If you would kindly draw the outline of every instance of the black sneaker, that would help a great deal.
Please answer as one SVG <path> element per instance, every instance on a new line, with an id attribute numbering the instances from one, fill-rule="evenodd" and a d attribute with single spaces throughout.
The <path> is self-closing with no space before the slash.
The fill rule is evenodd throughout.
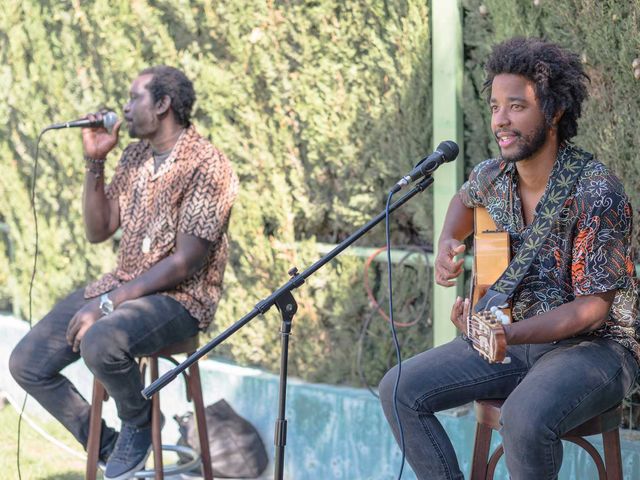
<path id="1" fill-rule="evenodd" d="M 137 472 L 143 468 L 152 449 L 151 425 L 140 428 L 126 422 L 123 422 L 115 447 L 108 459 L 104 476 L 104 480 L 122 480 L 130 478 Z"/>

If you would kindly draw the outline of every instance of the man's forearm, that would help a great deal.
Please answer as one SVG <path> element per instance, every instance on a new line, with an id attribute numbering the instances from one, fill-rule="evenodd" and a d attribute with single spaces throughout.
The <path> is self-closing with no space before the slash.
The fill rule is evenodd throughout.
<path id="1" fill-rule="evenodd" d="M 86 236 L 90 243 L 96 243 L 106 240 L 114 233 L 118 226 L 114 224 L 113 212 L 112 211 L 113 205 L 106 196 L 105 191 L 104 176 L 104 172 L 96 169 L 95 165 L 89 165 L 85 176 L 83 190 L 83 216 Z"/>
<path id="2" fill-rule="evenodd" d="M 605 293 L 579 297 L 546 313 L 504 326 L 507 344 L 531 344 L 548 343 L 569 338 L 573 336 L 595 330 L 606 321 L 616 291 L 611 291 Z"/>
<path id="3" fill-rule="evenodd" d="M 207 240 L 183 234 L 178 234 L 178 241 L 175 253 L 163 259 L 138 277 L 120 286 L 109 294 L 112 301 L 116 307 L 125 301 L 172 289 L 195 274 L 204 264 L 208 255 L 211 243 Z"/>
<path id="4" fill-rule="evenodd" d="M 155 293 L 170 290 L 188 278 L 188 269 L 172 255 L 160 261 L 150 269 L 143 274 L 133 280 L 122 285 L 110 293 L 110 297 L 116 307 L 125 301 L 138 298 Z"/>

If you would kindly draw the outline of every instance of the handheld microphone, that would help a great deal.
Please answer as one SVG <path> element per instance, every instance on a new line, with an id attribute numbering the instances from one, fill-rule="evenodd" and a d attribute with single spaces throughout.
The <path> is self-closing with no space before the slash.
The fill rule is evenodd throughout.
<path id="1" fill-rule="evenodd" d="M 117 115 L 113 111 L 108 111 L 102 115 L 102 119 L 98 120 L 80 119 L 68 122 L 56 123 L 48 126 L 45 130 L 51 130 L 67 128 L 96 128 L 103 127 L 110 132 L 116 123 L 117 123 L 118 119 Z"/>
<path id="2" fill-rule="evenodd" d="M 410 183 L 416 180 L 431 174 L 442 164 L 449 162 L 455 159 L 459 152 L 459 147 L 455 142 L 448 140 L 440 143 L 435 151 L 418 162 L 418 163 L 411 172 L 400 179 L 392 189 L 394 193 Z"/>

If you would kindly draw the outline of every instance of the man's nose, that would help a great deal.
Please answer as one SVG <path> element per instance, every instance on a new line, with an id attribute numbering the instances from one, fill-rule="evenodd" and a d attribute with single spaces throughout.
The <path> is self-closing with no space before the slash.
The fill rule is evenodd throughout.
<path id="1" fill-rule="evenodd" d="M 506 109 L 496 109 L 498 110 L 494 111 L 493 117 L 493 121 L 495 125 L 495 126 L 500 127 L 510 124 L 510 120 Z"/>

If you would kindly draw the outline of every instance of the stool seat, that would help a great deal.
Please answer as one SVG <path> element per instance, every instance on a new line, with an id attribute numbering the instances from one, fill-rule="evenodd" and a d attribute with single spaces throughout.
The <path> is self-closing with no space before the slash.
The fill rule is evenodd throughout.
<path id="1" fill-rule="evenodd" d="M 562 440 L 567 440 L 580 446 L 590 455 L 597 467 L 600 480 L 622 480 L 622 466 L 619 435 L 619 427 L 622 415 L 622 408 L 620 404 L 612 408 L 578 426 L 562 436 Z M 471 480 L 492 480 L 498 462 L 503 453 L 503 447 L 500 443 L 489 459 L 489 453 L 492 431 L 501 429 L 500 420 L 501 410 L 504 400 L 479 400 L 474 403 L 477 424 L 472 465 Z M 605 457 L 604 461 L 594 446 L 582 437 L 602 434 Z"/>
<path id="2" fill-rule="evenodd" d="M 185 380 L 187 400 L 193 403 L 200 447 L 200 460 L 202 467 L 203 479 L 208 480 L 213 480 L 213 476 L 208 436 L 198 363 L 194 362 L 182 374 Z M 85 478 L 89 480 L 96 480 L 97 465 L 100 446 L 102 403 L 107 397 L 104 387 L 98 380 L 94 378 L 93 392 L 90 417 L 89 437 L 87 447 L 87 461 Z M 152 445 L 154 456 L 154 470 L 139 472 L 138 477 L 147 477 L 152 476 L 159 480 L 163 480 L 165 472 L 173 474 L 178 470 L 176 466 L 164 468 L 162 457 L 160 392 L 157 392 L 151 399 L 152 404 L 151 415 Z M 141 373 L 144 380 L 147 365 L 149 366 L 151 383 L 159 378 L 158 366 L 158 358 L 164 358 L 177 365 L 174 355 L 183 354 L 192 355 L 198 348 L 198 335 L 167 346 L 152 355 L 139 357 Z M 165 445 L 165 449 L 176 450 L 171 446 Z"/>
<path id="3" fill-rule="evenodd" d="M 621 421 L 622 413 L 622 406 L 620 404 L 589 420 L 567 433 L 565 436 L 577 436 L 581 437 L 594 435 L 618 429 Z M 477 421 L 478 422 L 488 426 L 494 430 L 499 430 L 501 426 L 500 423 L 501 407 L 505 400 L 477 400 L 474 404 Z"/>
<path id="4" fill-rule="evenodd" d="M 169 357 L 174 355 L 183 354 L 190 354 L 196 351 L 199 345 L 198 340 L 198 336 L 194 336 L 186 339 L 182 341 L 171 344 L 163 348 L 154 354 L 154 356 L 163 357 Z"/>

